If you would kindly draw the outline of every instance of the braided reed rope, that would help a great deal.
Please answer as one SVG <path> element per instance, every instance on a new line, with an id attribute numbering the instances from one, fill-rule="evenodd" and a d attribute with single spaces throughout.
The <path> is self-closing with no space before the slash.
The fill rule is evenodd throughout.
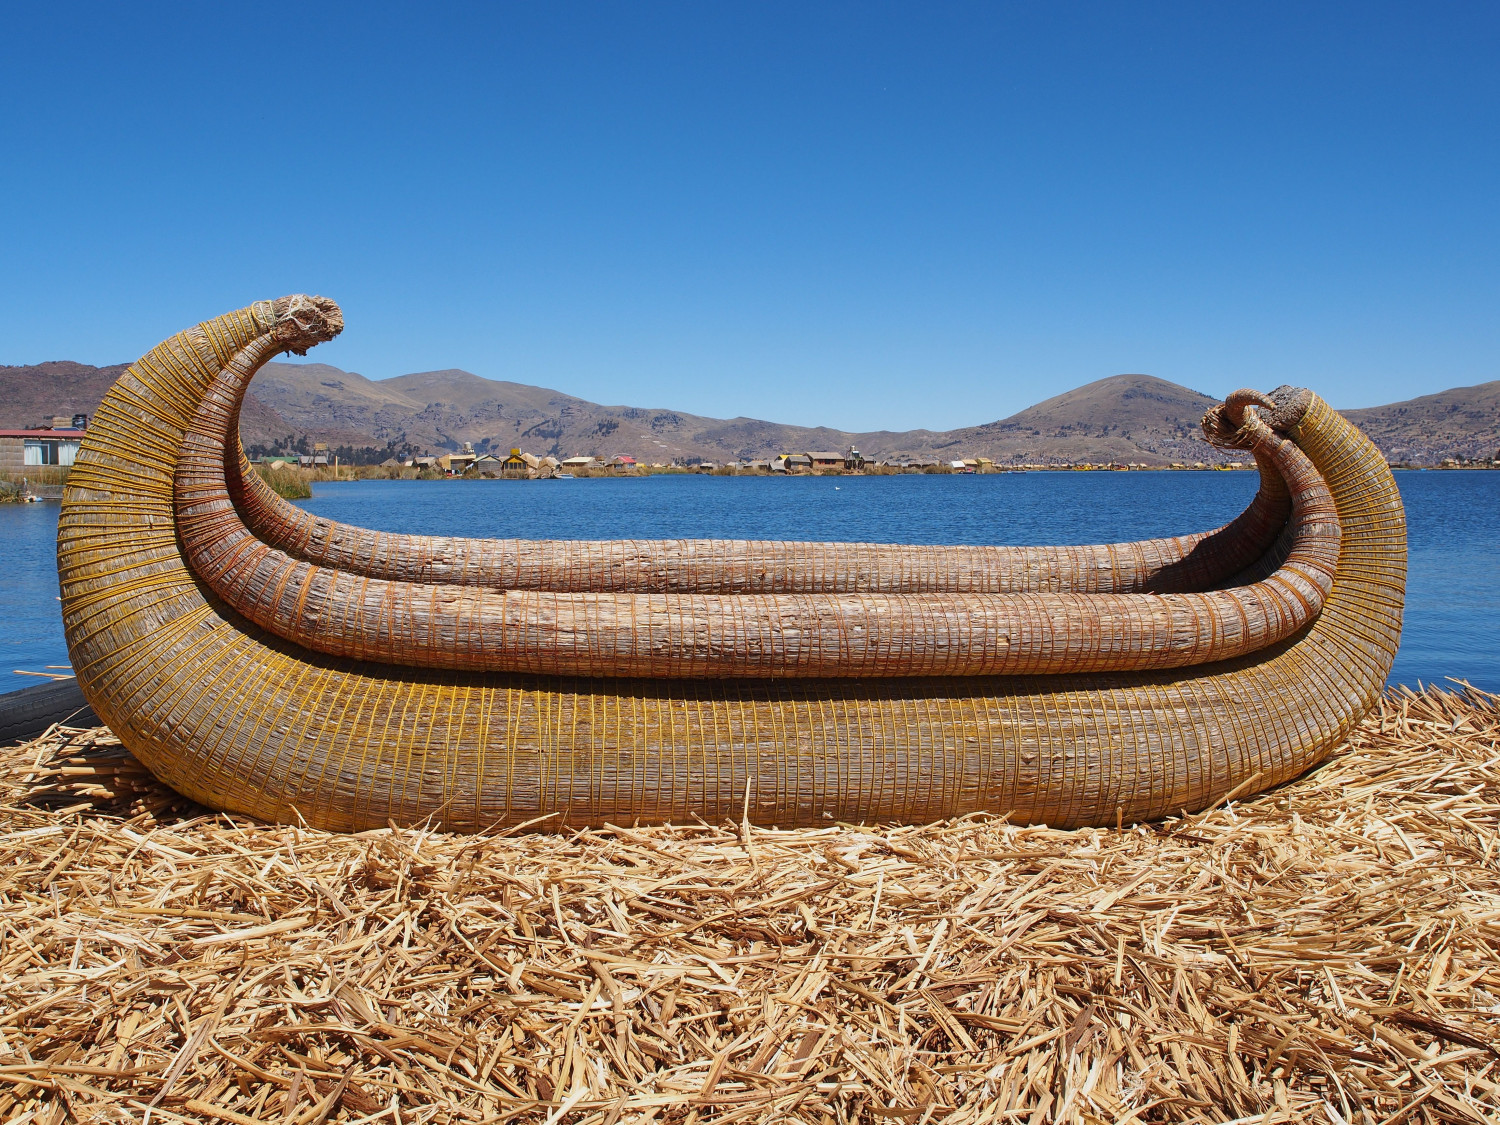
<path id="1" fill-rule="evenodd" d="M 1399 637 L 1404 577 L 1404 519 L 1394 482 L 1374 446 L 1314 395 L 1278 422 L 1327 485 L 1342 531 L 1336 568 L 1320 614 L 1294 635 L 1240 658 L 1174 671 L 1054 675 L 785 680 L 609 679 L 399 668 L 326 656 L 267 633 L 224 604 L 189 568 L 179 541 L 174 479 L 183 442 L 215 380 L 256 339 L 303 348 L 335 324 L 331 302 L 310 331 L 309 301 L 282 299 L 216 318 L 164 342 L 124 374 L 101 406 L 69 482 L 58 534 L 65 628 L 81 688 L 130 749 L 168 784 L 214 807 L 341 830 L 429 820 L 462 831 L 553 815 L 553 824 L 737 816 L 745 800 L 753 820 L 784 825 L 874 819 L 924 820 L 986 809 L 1061 825 L 1137 820 L 1202 805 L 1237 787 L 1264 788 L 1299 773 L 1327 753 L 1378 697 Z M 1241 569 L 1274 574 L 1297 535 L 1289 522 L 1277 545 Z M 1251 442 L 1245 417 L 1230 435 Z"/>

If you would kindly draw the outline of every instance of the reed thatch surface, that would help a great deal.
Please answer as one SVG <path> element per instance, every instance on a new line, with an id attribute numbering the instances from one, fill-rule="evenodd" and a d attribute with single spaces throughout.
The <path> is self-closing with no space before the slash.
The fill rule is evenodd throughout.
<path id="1" fill-rule="evenodd" d="M 474 836 L 392 829 L 345 835 L 266 825 L 193 807 L 156 783 L 104 729 L 59 732 L 0 751 L 0 1120 L 51 1121 L 152 1121 L 332 1121 L 705 1122 L 1314 1121 L 1495 1121 L 1500 1087 L 1500 698 L 1433 691 L 1388 697 L 1332 762 L 1275 792 L 1153 827 L 1064 831 L 977 817 L 923 827 L 845 826 L 785 831 L 735 824 Z"/>

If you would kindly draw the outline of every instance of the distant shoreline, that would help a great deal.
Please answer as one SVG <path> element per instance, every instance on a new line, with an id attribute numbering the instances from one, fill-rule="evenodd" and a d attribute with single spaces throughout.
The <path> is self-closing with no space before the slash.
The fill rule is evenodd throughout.
<path id="1" fill-rule="evenodd" d="M 284 468 L 275 475 L 289 477 L 301 486 L 290 499 L 309 499 L 311 485 L 375 480 L 528 482 L 540 480 L 639 479 L 651 476 L 735 477 L 740 478 L 839 479 L 898 476 L 995 476 L 1037 473 L 1097 473 L 1140 472 L 1192 473 L 1255 472 L 1254 463 L 1238 465 L 1196 466 L 1141 465 L 1120 467 L 1098 466 L 1041 466 L 964 472 L 952 469 L 938 469 L 847 472 L 768 472 L 760 470 L 700 470 L 689 467 L 644 466 L 630 473 L 586 472 L 571 475 L 531 477 L 486 476 L 468 473 L 450 475 L 441 473 L 393 472 L 380 466 L 344 466 L 336 477 L 331 470 Z M 36 502 L 60 502 L 62 486 L 66 481 L 66 471 L 61 481 L 35 485 L 0 477 L 0 504 Z M 1500 472 L 1498 464 L 1433 465 L 1391 464 L 1392 472 Z"/>

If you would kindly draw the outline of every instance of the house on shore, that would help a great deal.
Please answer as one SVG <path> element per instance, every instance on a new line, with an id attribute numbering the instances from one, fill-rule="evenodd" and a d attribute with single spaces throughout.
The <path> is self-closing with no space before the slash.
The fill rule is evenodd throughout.
<path id="1" fill-rule="evenodd" d="M 557 470 L 558 461 L 551 457 L 540 458 L 513 447 L 507 457 L 499 458 L 489 454 L 480 455 L 475 461 L 471 470 L 474 474 L 490 478 L 519 479 L 532 479 L 550 477 Z"/>
<path id="2" fill-rule="evenodd" d="M 783 455 L 783 469 L 777 470 L 775 461 L 772 462 L 772 471 L 825 473 L 836 472 L 861 472 L 867 464 L 859 450 L 851 446 L 847 452 L 829 451 L 811 451 L 800 454 Z"/>
<path id="3" fill-rule="evenodd" d="M 536 466 L 537 458 L 524 452 L 518 448 L 512 448 L 509 453 L 500 463 L 500 475 L 505 478 L 518 479 L 524 479 L 531 475 Z"/>
<path id="4" fill-rule="evenodd" d="M 0 429 L 0 470 L 9 473 L 24 474 L 27 469 L 51 466 L 69 468 L 74 462 L 85 433 L 83 428 L 51 429 L 38 428 L 34 429 Z"/>
<path id="5" fill-rule="evenodd" d="M 441 455 L 436 458 L 436 466 L 449 475 L 460 475 L 467 471 L 477 459 L 477 455 L 474 450 L 471 442 L 465 442 L 460 450 L 455 452 Z"/>

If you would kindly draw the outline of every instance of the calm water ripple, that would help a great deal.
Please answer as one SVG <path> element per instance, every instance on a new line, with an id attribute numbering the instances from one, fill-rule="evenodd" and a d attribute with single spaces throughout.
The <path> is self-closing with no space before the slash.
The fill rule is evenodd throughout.
<path id="1" fill-rule="evenodd" d="M 1233 518 L 1248 502 L 1257 484 L 1254 473 L 1200 472 L 1100 473 L 1035 473 L 982 476 L 747 478 L 685 476 L 541 482 L 477 481 L 373 481 L 320 484 L 304 507 L 329 518 L 383 530 L 483 537 L 590 539 L 710 537 L 1027 545 L 1118 541 L 1204 530 Z M 1500 693 L 1500 472 L 1398 472 L 1397 476 L 1408 515 L 1410 564 L 1405 631 L 1391 680 L 1411 684 L 1455 677 Z M 8 673 L 68 663 L 58 612 L 55 555 L 57 504 L 0 505 L 0 534 L 9 551 L 9 571 L 0 590 L 0 689 L 11 690 L 37 681 Z"/>

